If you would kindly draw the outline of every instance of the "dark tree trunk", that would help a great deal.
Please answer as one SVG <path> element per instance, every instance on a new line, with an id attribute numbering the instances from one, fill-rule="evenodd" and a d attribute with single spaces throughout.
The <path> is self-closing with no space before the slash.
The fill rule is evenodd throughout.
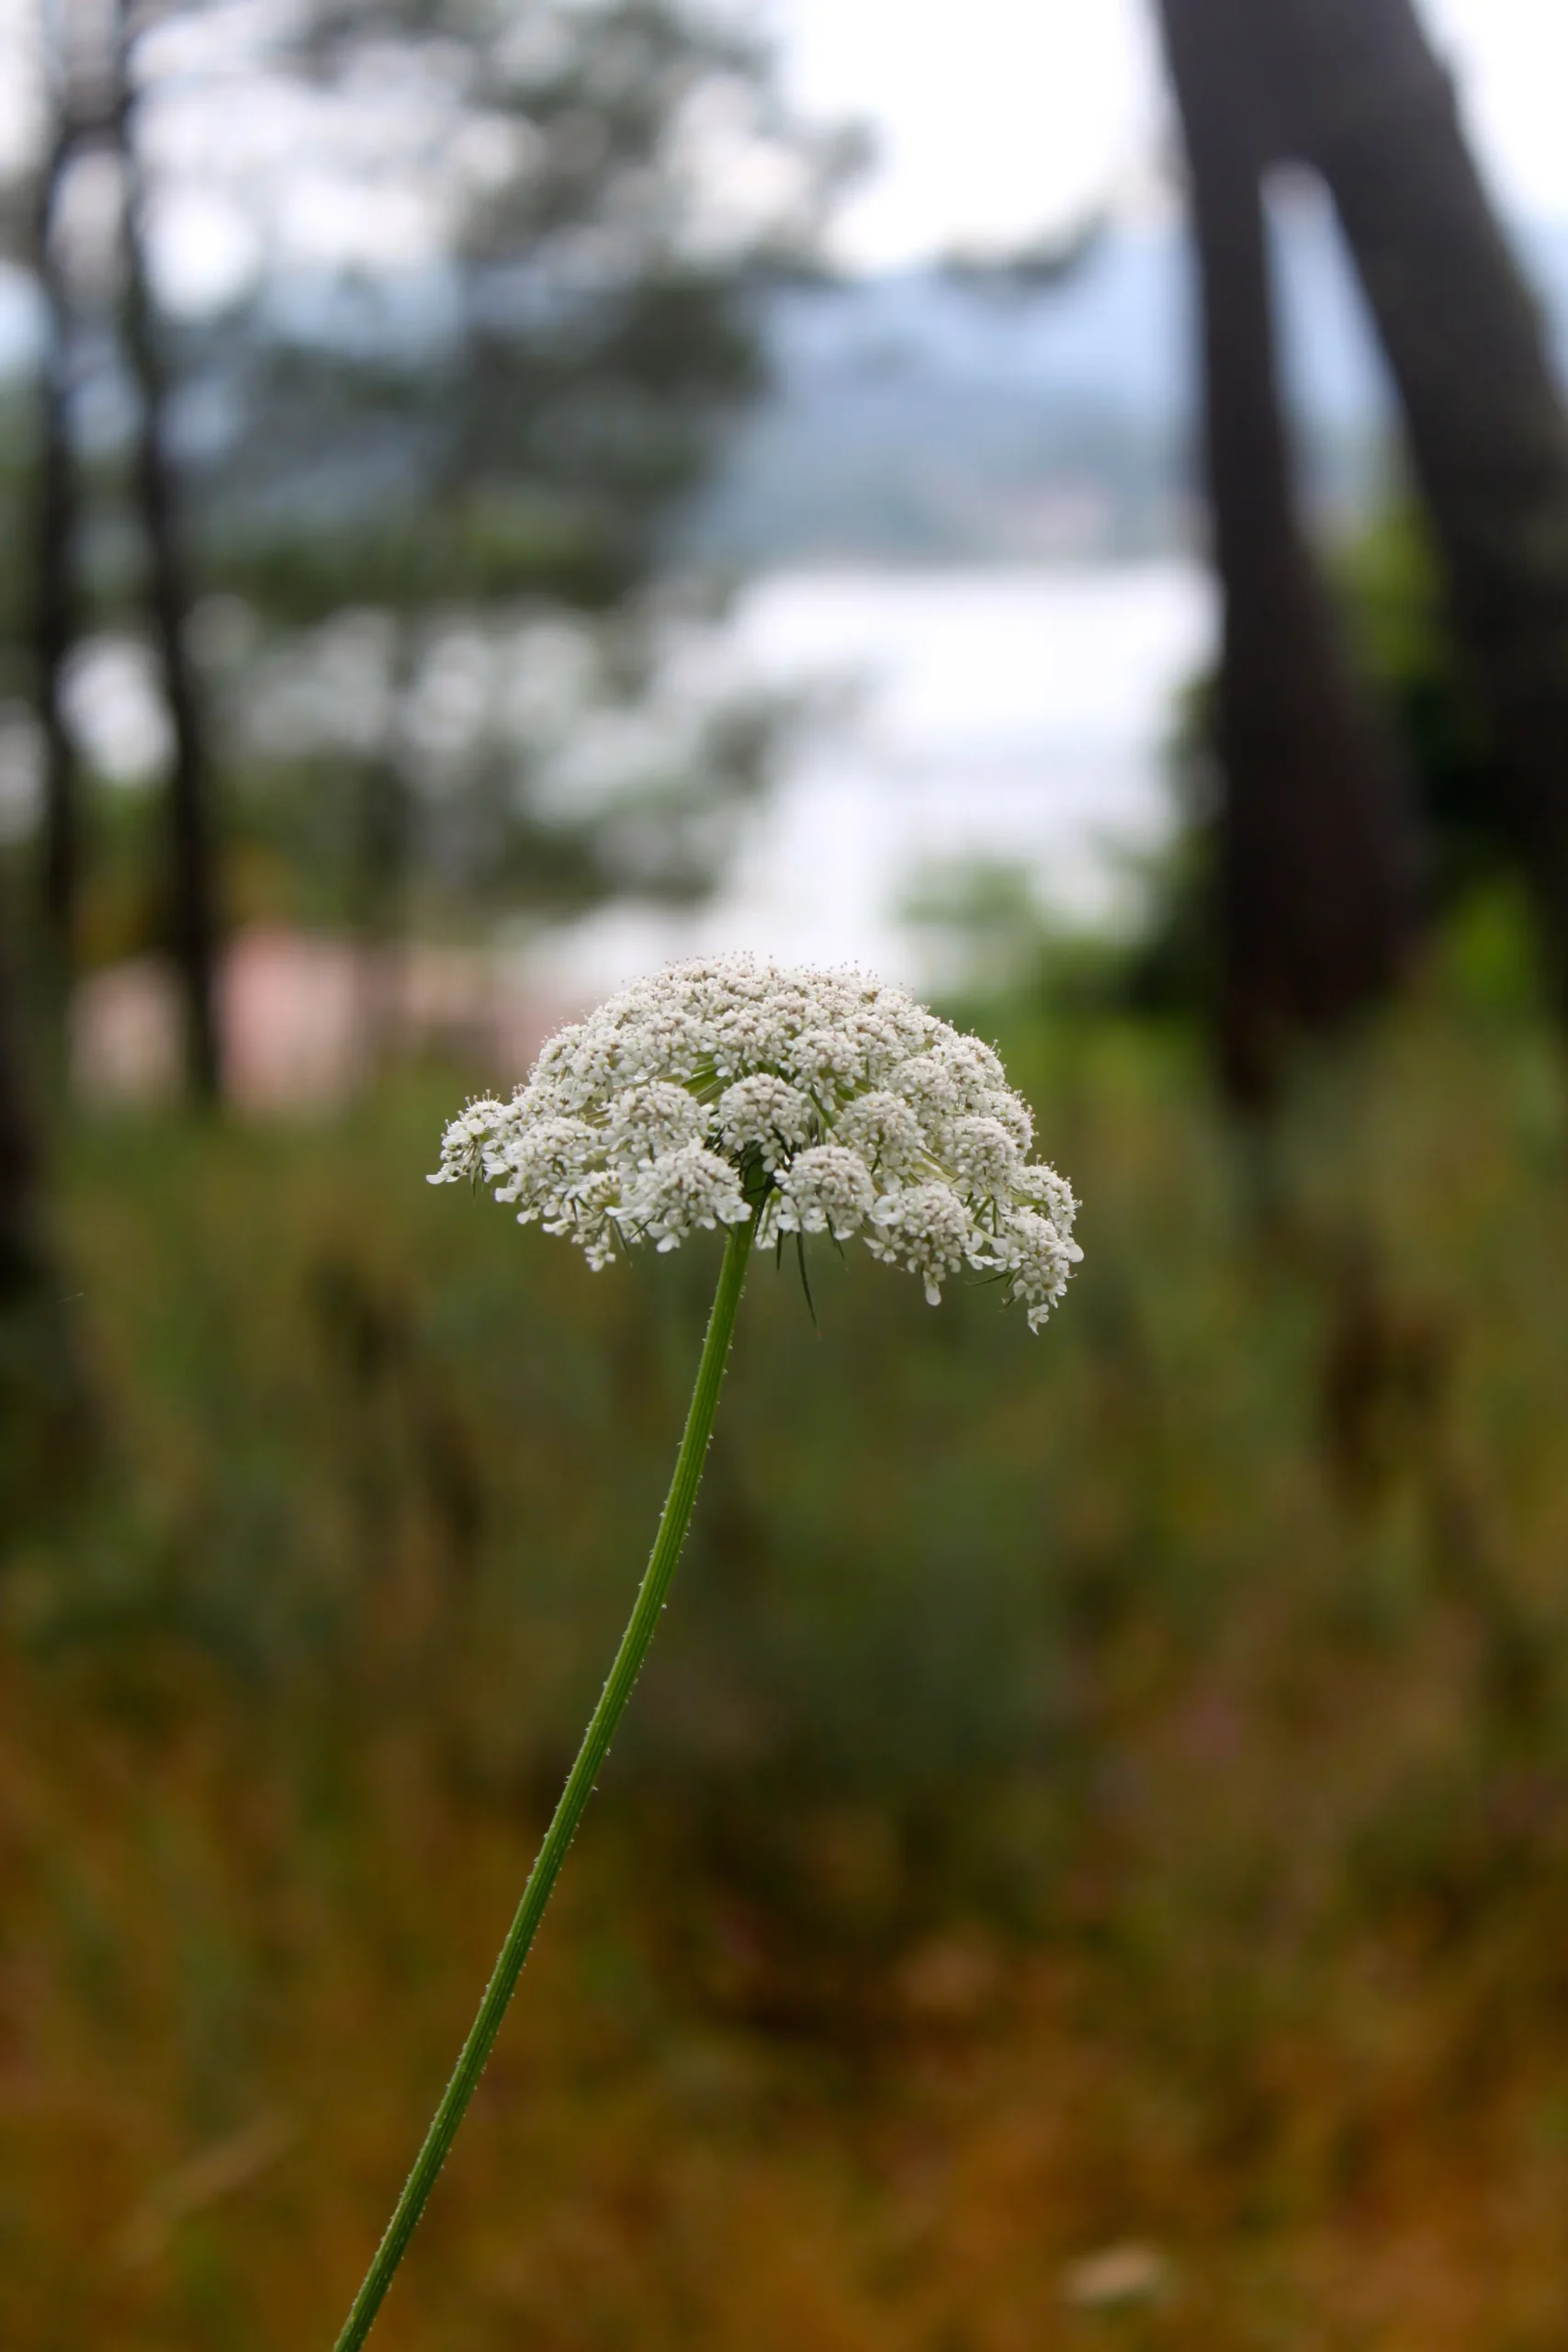
<path id="1" fill-rule="evenodd" d="M 44 746 L 41 910 L 50 1012 L 63 1061 L 65 1023 L 75 967 L 76 932 L 82 862 L 80 786 L 74 744 L 65 713 L 64 681 L 67 660 L 78 634 L 76 493 L 70 412 L 72 350 L 71 311 L 56 237 L 58 200 L 74 142 L 74 126 L 62 108 L 40 175 L 34 225 L 35 262 L 43 321 L 33 556 L 32 640 L 35 695 Z"/>
<path id="2" fill-rule="evenodd" d="M 398 616 L 389 669 L 387 721 L 383 740 L 368 758 L 361 776 L 356 850 L 355 892 L 360 977 L 360 1039 L 367 1074 L 374 1074 L 398 1042 L 403 1018 L 409 887 L 414 843 L 415 809 L 408 766 L 407 721 L 416 667 L 416 627 L 407 616 Z"/>
<path id="3" fill-rule="evenodd" d="M 1277 368 L 1261 177 L 1276 148 L 1250 40 L 1248 0 L 1160 0 L 1167 51 L 1185 133 L 1201 290 L 1206 469 L 1224 619 L 1216 734 L 1224 789 L 1220 822 L 1221 1039 L 1223 1071 L 1235 1099 L 1255 1108 L 1268 1102 L 1286 1043 L 1301 1031 L 1329 1031 L 1384 994 L 1393 980 L 1415 926 L 1416 864 L 1412 801 L 1393 733 L 1355 675 L 1298 510 Z"/>
<path id="4" fill-rule="evenodd" d="M 12 985 L 14 961 L 0 905 L 0 1567 L 5 1565 L 7 1534 L 39 1507 L 55 1503 L 74 1489 L 92 1434 L 91 1418 L 70 1318 L 43 1218 L 39 1139 L 28 1104 Z"/>
<path id="5" fill-rule="evenodd" d="M 375 1073 L 396 1041 L 402 995 L 400 983 L 404 955 L 411 813 L 408 787 L 394 752 L 386 749 L 372 757 L 361 776 L 358 854 L 358 956 L 360 978 L 360 1039 L 367 1073 Z"/>
<path id="6" fill-rule="evenodd" d="M 1456 628 L 1500 755 L 1508 820 L 1538 904 L 1558 1002 L 1568 1016 L 1568 416 L 1553 379 L 1540 315 L 1511 255 L 1467 147 L 1450 80 L 1428 45 L 1408 0 L 1254 0 L 1270 43 L 1292 141 L 1325 178 L 1368 297 L 1403 407 L 1416 471 L 1447 569 Z"/>
<path id="7" fill-rule="evenodd" d="M 121 0 L 115 124 L 123 175 L 126 343 L 141 407 L 135 473 L 147 552 L 149 598 L 173 740 L 169 790 L 170 832 L 169 911 L 171 943 L 184 1001 L 188 1081 L 197 1096 L 211 1102 L 221 1091 L 221 1057 L 217 993 L 219 924 L 212 772 L 187 634 L 190 597 L 181 542 L 177 481 L 170 445 L 168 385 L 147 266 L 145 191 L 139 165 L 130 51 L 130 0 Z"/>
<path id="8" fill-rule="evenodd" d="M 39 1163 L 38 1142 L 26 1101 L 18 1038 L 11 996 L 11 962 L 0 939 L 0 1317 L 12 1311 L 35 1290 L 41 1272 L 37 1208 Z"/>

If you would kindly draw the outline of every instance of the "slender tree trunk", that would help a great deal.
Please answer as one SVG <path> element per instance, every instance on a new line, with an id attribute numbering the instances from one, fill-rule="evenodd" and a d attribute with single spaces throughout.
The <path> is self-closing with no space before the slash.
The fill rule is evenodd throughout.
<path id="1" fill-rule="evenodd" d="M 408 712 L 417 664 L 416 628 L 409 617 L 394 616 L 395 635 L 389 662 L 387 719 L 382 740 L 368 757 L 362 774 L 359 797 L 355 890 L 360 977 L 360 1040 L 366 1075 L 373 1076 L 401 1041 L 400 1033 L 406 1017 L 405 985 L 409 880 L 413 842 L 414 808 L 409 774 Z"/>
<path id="2" fill-rule="evenodd" d="M 1303 1030 L 1329 1031 L 1380 997 L 1392 984 L 1415 927 L 1416 863 L 1412 801 L 1393 731 L 1355 675 L 1298 510 L 1277 371 L 1262 179 L 1273 145 L 1263 85 L 1252 62 L 1247 0 L 1160 0 L 1167 54 L 1184 126 L 1200 283 L 1206 469 L 1224 619 L 1216 734 L 1224 788 L 1220 829 L 1221 1043 L 1223 1073 L 1235 1100 L 1255 1108 L 1268 1102 L 1286 1042 Z"/>
<path id="3" fill-rule="evenodd" d="M 37 1207 L 39 1159 L 38 1140 L 26 1102 L 15 1010 L 11 999 L 11 961 L 0 940 L 0 1316 L 12 1310 L 34 1291 L 39 1269 Z"/>
<path id="4" fill-rule="evenodd" d="M 1256 0 L 1293 141 L 1325 178 L 1371 305 L 1404 411 L 1416 470 L 1448 573 L 1456 629 L 1499 753 L 1508 820 L 1536 899 L 1559 1006 L 1568 1017 L 1568 415 L 1552 375 L 1540 314 L 1513 259 L 1466 143 L 1450 79 L 1427 43 L 1409 0 Z"/>
<path id="5" fill-rule="evenodd" d="M 135 96 L 130 60 L 130 0 L 120 0 L 115 122 L 123 176 L 126 343 L 141 410 L 136 462 L 137 488 L 147 551 L 149 599 L 173 741 L 169 789 L 170 833 L 169 905 L 171 942 L 184 1001 L 188 1082 L 202 1100 L 215 1102 L 221 1089 L 221 1051 L 217 996 L 219 923 L 213 779 L 199 695 L 188 645 L 189 591 L 181 541 L 177 481 L 170 445 L 168 385 L 148 273 L 145 189 L 138 155 Z"/>
<path id="6" fill-rule="evenodd" d="M 74 977 L 82 857 L 80 786 L 75 749 L 64 706 L 65 665 L 79 629 L 76 569 L 78 519 L 70 412 L 72 335 L 70 302 L 55 236 L 59 195 L 74 144 L 74 126 L 62 106 L 40 176 L 35 219 L 35 269 L 41 298 L 43 330 L 33 550 L 32 641 L 36 701 L 44 745 L 41 909 L 49 1009 L 63 1069 L 70 992 Z"/>
<path id="7" fill-rule="evenodd" d="M 74 1489 L 92 1434 L 91 1416 L 71 1320 L 44 1221 L 39 1136 L 28 1103 L 13 989 L 14 966 L 4 906 L 0 903 L 0 1566 L 5 1566 L 7 1535 L 39 1507 L 51 1505 Z"/>

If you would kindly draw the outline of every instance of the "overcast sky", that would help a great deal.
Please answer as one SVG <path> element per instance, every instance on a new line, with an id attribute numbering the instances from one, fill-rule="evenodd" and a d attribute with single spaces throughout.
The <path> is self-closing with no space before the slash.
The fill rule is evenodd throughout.
<path id="1" fill-rule="evenodd" d="M 814 113 L 859 117 L 876 133 L 881 161 L 844 209 L 837 241 L 844 259 L 860 266 L 881 266 L 957 245 L 1013 243 L 1112 198 L 1130 210 L 1158 201 L 1160 159 L 1168 142 L 1150 0 L 773 0 L 795 95 Z M 1423 14 L 1459 74 L 1468 123 L 1493 186 L 1511 211 L 1568 220 L 1568 0 L 1423 0 Z"/>
<path id="2" fill-rule="evenodd" d="M 834 235 L 840 257 L 852 267 L 880 267 L 962 248 L 1011 247 L 1112 204 L 1124 218 L 1168 205 L 1170 138 L 1149 0 L 728 0 L 745 16 L 761 9 L 779 40 L 791 94 L 803 112 L 822 121 L 860 120 L 874 133 L 878 159 L 842 207 Z M 394 139 L 384 115 L 360 108 L 356 145 L 314 163 L 309 106 L 299 91 L 236 115 L 230 96 L 204 96 L 198 85 L 165 137 L 166 153 L 181 168 L 162 209 L 158 279 L 165 299 L 197 309 L 238 289 L 270 238 L 275 256 L 375 266 L 419 263 L 435 237 L 439 211 L 422 178 L 433 141 L 404 103 Z M 1459 76 L 1466 116 L 1485 171 L 1510 214 L 1568 222 L 1568 0 L 1418 0 Z M 37 112 L 28 60 L 39 0 L 0 0 L 0 154 L 18 150 Z M 217 24 L 262 20 L 268 0 L 241 0 Z M 266 220 L 260 188 L 286 163 Z"/>

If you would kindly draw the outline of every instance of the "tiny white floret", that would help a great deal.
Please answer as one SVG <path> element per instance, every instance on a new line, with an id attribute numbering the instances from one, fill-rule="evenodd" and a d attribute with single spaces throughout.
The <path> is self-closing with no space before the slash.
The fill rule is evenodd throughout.
<path id="1" fill-rule="evenodd" d="M 877 1194 L 869 1171 L 857 1153 L 836 1142 L 800 1151 L 780 1178 L 774 1204 L 777 1231 L 829 1232 L 835 1239 L 846 1239 L 859 1230 L 874 1209 Z"/>

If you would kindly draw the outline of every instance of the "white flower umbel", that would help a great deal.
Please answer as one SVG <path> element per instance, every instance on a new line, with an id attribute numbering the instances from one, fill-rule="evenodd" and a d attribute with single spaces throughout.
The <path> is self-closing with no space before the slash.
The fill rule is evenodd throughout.
<path id="1" fill-rule="evenodd" d="M 861 1237 L 878 1259 L 919 1274 L 933 1304 L 943 1283 L 968 1269 L 1000 1279 L 1037 1329 L 1060 1296 L 1080 1251 L 1072 1238 L 1074 1195 L 1054 1169 L 1028 1159 L 1033 1123 L 992 1052 L 897 991 L 854 972 L 792 969 L 739 955 L 680 965 L 637 984 L 550 1041 L 513 1099 L 475 1101 L 447 1127 L 436 1182 L 482 1181 L 525 1222 L 575 1240 L 596 1270 L 630 1244 L 671 1251 L 702 1228 L 725 1232 L 722 1267 L 671 1486 L 626 1631 L 451 2079 L 336 2346 L 352 2352 L 364 2344 L 469 2103 L 661 1612 L 692 1514 L 750 1250 L 756 1239 Z"/>
<path id="2" fill-rule="evenodd" d="M 1054 1170 L 1028 1159 L 1033 1122 L 991 1048 L 954 1029 L 903 993 L 853 971 L 795 969 L 739 954 L 678 965 L 638 982 L 552 1039 L 511 1102 L 475 1102 L 447 1128 L 437 1181 L 482 1180 L 525 1221 L 576 1239 L 596 1269 L 614 1260 L 617 1241 L 673 1250 L 695 1229 L 757 1219 L 761 1239 L 825 1232 L 840 1242 L 860 1235 L 877 1258 L 919 1274 L 933 1304 L 944 1282 L 966 1269 L 1006 1276 L 1034 1329 L 1046 1318 L 1081 1252 L 1073 1239 L 1074 1196 Z"/>

